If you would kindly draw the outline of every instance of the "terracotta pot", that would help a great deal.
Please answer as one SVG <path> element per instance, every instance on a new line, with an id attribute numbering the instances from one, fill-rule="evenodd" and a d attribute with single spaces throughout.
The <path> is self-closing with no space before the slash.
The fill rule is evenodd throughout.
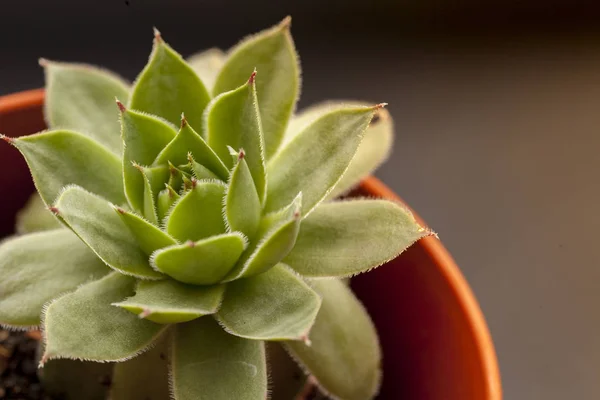
<path id="1" fill-rule="evenodd" d="M 383 362 L 384 376 L 380 399 L 393 400 L 407 399 L 416 400 L 498 400 L 502 398 L 498 365 L 491 337 L 476 299 L 454 261 L 438 239 L 431 237 L 420 241 L 396 259 L 373 271 L 354 278 L 352 286 L 371 314 L 378 329 L 384 354 Z M 2 212 L 0 216 L 0 237 L 12 232 L 16 211 L 22 206 L 34 189 L 28 170 L 20 154 L 9 146 L 0 146 L 0 186 L 2 194 Z M 45 129 L 42 113 L 44 90 L 34 90 L 0 97 L 0 132 L 10 136 L 20 136 Z M 362 183 L 358 192 L 369 196 L 400 200 L 392 191 L 375 178 L 370 178 Z"/>

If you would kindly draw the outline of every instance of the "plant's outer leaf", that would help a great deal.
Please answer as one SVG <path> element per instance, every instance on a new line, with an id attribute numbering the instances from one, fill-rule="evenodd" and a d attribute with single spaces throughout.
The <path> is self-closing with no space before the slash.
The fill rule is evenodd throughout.
<path id="1" fill-rule="evenodd" d="M 139 281 L 136 290 L 136 295 L 113 305 L 123 308 L 145 319 L 162 324 L 169 324 L 185 322 L 216 312 L 221 304 L 225 287 L 224 285 L 202 286 L 187 285 L 169 279 L 161 281 Z"/>
<path id="2" fill-rule="evenodd" d="M 46 310 L 44 319 L 45 351 L 42 362 L 56 358 L 68 358 L 102 362 L 109 361 L 122 361 L 133 357 L 145 351 L 159 336 L 164 331 L 165 326 L 141 319 L 127 311 L 115 307 L 110 304 L 132 295 L 134 291 L 135 279 L 116 272 L 113 272 L 100 280 L 81 286 L 74 292 L 59 298 L 51 303 Z"/>
<path id="3" fill-rule="evenodd" d="M 173 207 L 166 221 L 166 229 L 169 234 L 182 242 L 190 240 L 195 241 L 214 235 L 222 234 L 226 231 L 224 220 L 222 214 L 222 205 L 226 187 L 221 181 L 194 181 L 194 187 L 184 195 L 181 198 Z"/>
<path id="4" fill-rule="evenodd" d="M 120 208 L 115 209 L 121 219 L 130 230 L 136 239 L 139 246 L 144 253 L 149 256 L 155 251 L 159 249 L 177 244 L 176 240 L 171 237 L 156 226 L 139 216 L 133 213 Z"/>
<path id="5" fill-rule="evenodd" d="M 253 238 L 259 226 L 261 215 L 261 205 L 256 188 L 246 161 L 243 157 L 243 152 L 240 152 L 241 157 L 232 172 L 227 190 L 224 210 L 228 226 L 233 231 L 240 231 L 246 235 L 249 239 Z"/>
<path id="6" fill-rule="evenodd" d="M 226 55 L 220 48 L 211 48 L 195 54 L 187 58 L 187 62 L 198 75 L 209 91 L 211 91 L 214 85 L 216 78 L 226 59 Z"/>
<path id="7" fill-rule="evenodd" d="M 323 302 L 315 323 L 309 336 L 311 345 L 296 341 L 286 342 L 285 347 L 291 351 L 292 356 L 303 365 L 305 369 L 316 378 L 320 387 L 335 398 L 346 400 L 363 400 L 372 399 L 378 392 L 381 379 L 381 353 L 375 328 L 368 314 L 362 305 L 347 286 L 337 279 L 312 281 L 311 286 L 322 296 Z"/>
<path id="8" fill-rule="evenodd" d="M 299 394 L 302 390 L 306 382 L 306 377 L 304 373 L 298 365 L 282 347 L 280 343 L 276 342 L 265 342 L 267 358 L 267 363 L 269 370 L 269 384 L 270 400 L 284 400 L 297 399 Z"/>
<path id="9" fill-rule="evenodd" d="M 196 242 L 191 242 L 162 249 L 153 254 L 151 261 L 155 268 L 181 282 L 199 285 L 213 285 L 219 283 L 232 268 L 246 247 L 246 239 L 239 231 L 210 237 Z"/>
<path id="10" fill-rule="evenodd" d="M 115 363 L 110 388 L 110 400 L 165 400 L 170 399 L 169 383 L 168 376 L 169 372 L 168 347 L 170 336 L 169 332 L 157 340 L 156 344 L 153 348 L 134 358 L 123 362 Z"/>
<path id="11" fill-rule="evenodd" d="M 166 185 L 165 189 L 161 190 L 158 195 L 157 202 L 157 211 L 158 219 L 162 222 L 175 202 L 179 200 L 180 196 L 170 185 Z"/>
<path id="12" fill-rule="evenodd" d="M 222 180 L 226 180 L 229 175 L 229 171 L 223 162 L 215 152 L 208 145 L 200 135 L 187 123 L 186 119 L 183 119 L 181 128 L 177 135 L 159 154 L 154 162 L 154 165 L 167 164 L 165 163 L 170 162 L 175 165 L 186 164 L 189 160 L 188 156 L 190 152 L 194 159 L 214 173 Z"/>
<path id="13" fill-rule="evenodd" d="M 256 74 L 253 73 L 246 83 L 234 90 L 221 94 L 212 101 L 207 108 L 205 115 L 207 136 L 209 144 L 230 169 L 234 164 L 234 158 L 230 155 L 229 147 L 236 149 L 244 149 L 250 171 L 254 180 L 257 192 L 262 203 L 266 192 L 265 161 L 263 137 L 256 90 Z"/>
<path id="14" fill-rule="evenodd" d="M 188 116 L 190 124 L 196 129 L 202 129 L 202 113 L 209 101 L 210 96 L 201 80 L 191 67 L 185 63 L 181 56 L 162 40 L 159 33 L 155 30 L 155 37 L 153 49 L 148 63 L 136 80 L 131 95 L 130 108 L 143 111 L 163 117 L 174 124 L 178 124 L 183 113 Z"/>
<path id="15" fill-rule="evenodd" d="M 157 201 L 158 194 L 170 176 L 170 172 L 168 166 L 144 167 L 134 164 L 134 165 L 142 175 L 144 181 L 143 204 L 143 214 L 146 219 L 153 224 L 158 225 L 158 214 L 156 201 Z"/>
<path id="16" fill-rule="evenodd" d="M 288 206 L 283 209 L 264 217 L 262 221 L 256 238 L 240 259 L 233 270 L 229 273 L 225 279 L 228 282 L 243 277 L 247 277 L 265 272 L 274 266 L 287 256 L 294 246 L 300 227 L 300 212 L 302 205 L 302 193 L 299 193 L 297 197 Z"/>
<path id="17" fill-rule="evenodd" d="M 172 347 L 171 371 L 172 393 L 175 400 L 258 400 L 267 398 L 267 376 L 264 343 L 260 341 L 248 340 L 227 334 L 211 317 L 203 317 L 187 323 L 176 325 Z"/>
<path id="18" fill-rule="evenodd" d="M 288 204 L 299 191 L 303 191 L 303 215 L 308 215 L 323 199 L 336 184 L 346 170 L 356 152 L 375 109 L 380 106 L 374 107 L 352 107 L 335 110 L 319 118 L 299 134 L 271 160 L 268 166 L 268 193 L 265 208 L 267 212 L 276 210 Z"/>
<path id="19" fill-rule="evenodd" d="M 150 165 L 163 148 L 175 137 L 176 133 L 175 129 L 160 118 L 134 111 L 125 109 L 120 104 L 121 112 L 121 121 L 123 141 L 125 145 L 122 165 L 125 190 L 125 194 L 129 203 L 134 210 L 142 212 L 144 201 L 144 178 L 136 168 L 134 164 L 143 165 Z"/>
<path id="20" fill-rule="evenodd" d="M 24 327 L 39 325 L 43 305 L 58 296 L 75 289 L 80 285 L 90 280 L 98 279 L 111 271 L 72 232 L 66 229 L 57 229 L 10 238 L 0 244 L 0 305 L 0 324 Z"/>
<path id="21" fill-rule="evenodd" d="M 419 239 L 431 235 L 432 232 L 420 226 L 409 210 L 393 202 L 385 200 L 349 200 L 322 204 L 303 220 L 295 246 L 283 261 L 304 277 L 343 277 L 365 272 L 395 258 Z"/>
<path id="22" fill-rule="evenodd" d="M 300 68 L 293 42 L 289 29 L 291 20 L 289 16 L 278 25 L 262 32 L 243 41 L 230 51 L 229 55 L 217 78 L 213 91 L 215 95 L 235 88 L 244 83 L 251 72 L 256 68 L 258 74 L 256 81 L 260 111 L 263 127 L 266 159 L 270 158 L 278 149 L 299 94 L 300 76 Z"/>
<path id="23" fill-rule="evenodd" d="M 380 109 L 376 113 L 365 133 L 362 141 L 352 161 L 341 179 L 327 196 L 326 200 L 330 200 L 349 191 L 363 179 L 377 169 L 382 163 L 386 161 L 392 149 L 394 136 L 394 123 L 387 109 Z M 369 106 L 366 102 L 350 101 L 339 102 L 328 101 L 309 107 L 293 117 L 288 126 L 282 147 L 286 146 L 297 134 L 325 113 L 351 105 L 356 106 Z"/>
<path id="24" fill-rule="evenodd" d="M 32 194 L 24 207 L 16 214 L 16 225 L 15 229 L 18 234 L 32 233 L 41 231 L 57 229 L 62 227 L 62 225 L 52 212 L 50 212 L 37 192 Z"/>
<path id="25" fill-rule="evenodd" d="M 106 383 L 110 381 L 113 367 L 113 363 L 103 363 L 64 359 L 51 360 L 44 365 L 44 368 L 38 369 L 38 373 L 45 392 L 63 400 L 106 400 L 108 392 Z"/>
<path id="26" fill-rule="evenodd" d="M 129 85 L 119 77 L 110 72 L 89 65 L 53 62 L 45 60 L 40 60 L 45 69 L 46 83 L 45 105 L 44 112 L 47 125 L 52 129 L 66 129 L 80 132 L 105 146 L 117 155 L 122 154 L 122 143 L 120 137 L 120 128 L 114 105 L 115 97 L 127 103 L 129 96 Z"/>
<path id="27" fill-rule="evenodd" d="M 89 191 L 100 195 L 117 204 L 125 203 L 123 192 L 123 182 L 120 162 L 117 156 L 91 139 L 78 133 L 70 131 L 59 130 L 40 133 L 9 140 L 23 154 L 29 166 L 35 185 L 43 200 L 47 204 L 53 203 L 63 187 L 70 184 L 78 185 Z"/>
<path id="28" fill-rule="evenodd" d="M 217 315 L 217 319 L 230 334 L 254 340 L 300 340 L 306 338 L 314 322 L 321 303 L 320 297 L 297 275 L 281 263 L 266 272 L 246 279 L 241 279 L 228 283 L 224 301 Z"/>
<path id="29" fill-rule="evenodd" d="M 112 205 L 101 198 L 78 187 L 69 187 L 61 194 L 56 205 L 59 215 L 78 236 L 110 267 L 122 273 L 144 279 L 159 279 L 165 277 L 150 267 L 148 258 L 138 243 L 135 237 L 127 226 L 116 213 Z"/>

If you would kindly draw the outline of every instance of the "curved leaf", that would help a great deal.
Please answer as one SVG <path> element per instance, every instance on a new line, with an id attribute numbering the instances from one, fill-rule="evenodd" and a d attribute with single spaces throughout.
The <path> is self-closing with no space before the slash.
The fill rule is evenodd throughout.
<path id="1" fill-rule="evenodd" d="M 195 242 L 191 242 L 162 249 L 153 254 L 151 261 L 155 268 L 181 282 L 199 285 L 213 285 L 219 283 L 232 268 L 246 247 L 246 238 L 238 232 L 231 233 L 214 236 Z"/>
<path id="2" fill-rule="evenodd" d="M 172 187 L 167 184 L 165 188 L 159 192 L 157 199 L 157 213 L 159 222 L 162 222 L 167 215 L 173 205 L 179 200 L 180 196 Z"/>
<path id="3" fill-rule="evenodd" d="M 300 212 L 302 204 L 302 193 L 299 193 L 292 203 L 280 211 L 264 217 L 259 228 L 257 237 L 238 262 L 235 268 L 229 273 L 225 279 L 228 282 L 243 277 L 247 277 L 266 272 L 280 262 L 293 249 L 300 226 Z"/>
<path id="4" fill-rule="evenodd" d="M 23 208 L 16 214 L 16 224 L 15 229 L 18 234 L 32 233 L 41 231 L 57 229 L 62 227 L 61 223 L 47 207 L 37 192 L 32 194 Z"/>
<path id="5" fill-rule="evenodd" d="M 162 40 L 159 32 L 155 30 L 155 37 L 153 49 L 148 63 L 136 80 L 131 95 L 130 108 L 143 111 L 163 117 L 173 124 L 178 124 L 182 113 L 186 114 L 191 125 L 197 129 L 202 129 L 202 113 L 211 98 L 203 83 L 191 67 L 183 60 L 181 56 Z"/>
<path id="6" fill-rule="evenodd" d="M 266 272 L 246 279 L 241 279 L 228 283 L 224 301 L 217 315 L 217 319 L 230 334 L 256 340 L 298 340 L 305 339 L 316 318 L 321 302 L 320 298 L 304 281 L 282 264 L 280 264 Z"/>
<path id="7" fill-rule="evenodd" d="M 226 59 L 226 54 L 221 49 L 215 48 L 211 48 L 195 54 L 194 54 L 187 58 L 187 62 L 198 75 L 206 87 L 210 91 L 214 85 L 216 78 Z"/>
<path id="8" fill-rule="evenodd" d="M 310 334 L 311 345 L 295 341 L 286 342 L 286 346 L 291 353 L 316 380 L 319 386 L 335 398 L 347 400 L 365 400 L 374 398 L 379 389 L 381 378 L 381 353 L 376 332 L 368 314 L 362 305 L 347 286 L 338 280 L 314 280 L 311 285 L 323 299 L 322 305 Z"/>
<path id="9" fill-rule="evenodd" d="M 75 289 L 80 285 L 88 281 L 98 279 L 110 272 L 104 263 L 75 235 L 67 229 L 58 229 L 15 237 L 0 243 L 0 294 L 0 323 L 20 327 L 27 327 L 39 325 L 42 308 L 47 302 L 65 293 Z"/>
<path id="10" fill-rule="evenodd" d="M 225 163 L 230 168 L 234 165 L 234 161 L 229 151 L 230 147 L 236 149 L 244 149 L 250 171 L 254 180 L 259 197 L 263 203 L 266 191 L 265 162 L 263 135 L 257 99 L 255 73 L 253 73 L 246 83 L 234 90 L 222 94 L 215 98 L 208 106 L 205 114 L 208 143 Z"/>
<path id="11" fill-rule="evenodd" d="M 162 166 L 150 168 L 140 166 L 136 164 L 133 164 L 142 175 L 144 181 L 143 198 L 143 204 L 142 213 L 146 219 L 153 224 L 158 225 L 158 213 L 156 201 L 157 201 L 158 194 L 170 176 L 169 168 L 166 166 Z"/>
<path id="12" fill-rule="evenodd" d="M 112 303 L 132 295 L 134 291 L 135 279 L 113 272 L 102 279 L 80 287 L 74 292 L 66 295 L 52 302 L 46 310 L 44 320 L 45 352 L 41 362 L 57 358 L 68 358 L 102 362 L 111 361 L 122 361 L 133 357 L 145 351 L 159 336 L 164 331 L 165 326 L 141 319 L 127 311 L 114 307 Z"/>
<path id="13" fill-rule="evenodd" d="M 7 138 L 24 156 L 29 166 L 36 187 L 45 204 L 53 203 L 63 187 L 72 184 L 78 185 L 89 191 L 100 195 L 117 204 L 122 204 L 126 201 L 123 194 L 123 181 L 119 158 L 99 144 L 87 137 L 75 132 L 62 130 L 44 132 L 14 139 Z"/>
<path id="14" fill-rule="evenodd" d="M 271 160 L 268 166 L 268 193 L 265 211 L 274 211 L 288 204 L 299 191 L 303 191 L 303 215 L 308 215 L 325 197 L 333 188 L 343 175 L 355 154 L 375 110 L 382 106 L 373 107 L 350 107 L 332 111 L 319 118 L 299 134 Z"/>
<path id="15" fill-rule="evenodd" d="M 243 233 L 251 239 L 256 232 L 259 226 L 261 215 L 261 206 L 259 197 L 253 180 L 245 158 L 245 154 L 241 150 L 239 159 L 231 174 L 226 194 L 224 212 L 229 229 L 233 231 L 239 231 Z"/>
<path id="16" fill-rule="evenodd" d="M 300 78 L 300 68 L 293 41 L 289 29 L 292 20 L 288 17 L 276 26 L 261 32 L 244 40 L 231 50 L 228 57 L 217 78 L 213 91 L 215 95 L 231 90 L 243 84 L 255 68 L 259 73 L 256 80 L 264 137 L 266 160 L 275 154 L 281 142 L 289 119 L 292 113 L 299 94 Z M 247 150 L 247 146 L 232 146 L 236 148 L 243 147 Z"/>
<path id="17" fill-rule="evenodd" d="M 153 165 L 167 164 L 165 163 L 170 162 L 175 165 L 180 165 L 188 163 L 190 153 L 194 159 L 214 173 L 222 180 L 226 180 L 229 174 L 227 167 L 223 163 L 223 162 L 198 133 L 188 124 L 186 119 L 182 117 L 181 127 L 177 135 L 158 155 Z"/>
<path id="18" fill-rule="evenodd" d="M 129 96 L 129 84 L 119 77 L 110 72 L 90 65 L 54 62 L 40 59 L 40 64 L 44 67 L 46 79 L 46 91 L 44 105 L 44 112 L 47 125 L 52 129 L 66 129 L 78 131 L 100 143 L 119 156 L 122 152 L 122 143 L 120 137 L 120 129 L 114 105 L 115 97 L 127 103 Z"/>
<path id="19" fill-rule="evenodd" d="M 186 193 L 172 208 L 170 213 L 166 221 L 166 229 L 169 234 L 182 242 L 190 240 L 195 241 L 214 235 L 224 233 L 226 229 L 222 213 L 222 203 L 226 187 L 221 181 L 193 181 L 193 188 Z"/>
<path id="20" fill-rule="evenodd" d="M 159 324 L 169 324 L 185 322 L 216 312 L 221 303 L 225 287 L 221 285 L 216 285 L 204 287 L 189 285 L 170 280 L 162 281 L 140 281 L 137 286 L 135 295 L 113 305 L 123 308 L 143 318 Z"/>
<path id="21" fill-rule="evenodd" d="M 149 256 L 155 251 L 162 248 L 177 244 L 176 240 L 171 237 L 156 226 L 139 216 L 120 208 L 116 208 L 115 210 L 121 219 L 130 230 L 136 239 L 139 246 L 144 253 Z"/>
<path id="22" fill-rule="evenodd" d="M 170 341 L 170 334 L 165 334 L 155 342 L 158 342 L 153 348 L 134 358 L 123 362 L 115 363 L 110 386 L 110 400 L 162 400 L 171 399 L 170 395 L 168 373 L 169 375 L 168 345 Z M 105 396 L 102 400 L 106 400 Z"/>
<path id="23" fill-rule="evenodd" d="M 124 274 L 144 279 L 160 279 L 164 276 L 151 268 L 147 256 L 128 227 L 117 214 L 112 205 L 103 199 L 78 187 L 68 187 L 60 196 L 55 206 L 55 210 L 68 225 L 94 252 L 101 259 L 112 268 Z"/>
<path id="24" fill-rule="evenodd" d="M 264 342 L 244 339 L 226 333 L 212 318 L 205 317 L 186 323 L 176 325 L 172 344 L 171 371 L 172 393 L 175 400 L 255 400 L 267 398 L 267 372 Z"/>
<path id="25" fill-rule="evenodd" d="M 341 277 L 350 276 L 367 271 L 395 258 L 418 240 L 433 233 L 420 226 L 409 210 L 395 203 L 385 200 L 350 200 L 322 204 L 303 220 L 295 246 L 284 261 L 304 277 Z"/>

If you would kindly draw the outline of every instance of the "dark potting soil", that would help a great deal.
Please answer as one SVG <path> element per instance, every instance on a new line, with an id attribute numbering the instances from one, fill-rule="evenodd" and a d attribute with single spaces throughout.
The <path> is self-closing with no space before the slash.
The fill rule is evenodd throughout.
<path id="1" fill-rule="evenodd" d="M 37 375 L 36 352 L 38 342 L 33 335 L 23 332 L 14 332 L 0 329 L 0 399 L 23 400 L 60 400 L 56 397 L 45 394 Z"/>

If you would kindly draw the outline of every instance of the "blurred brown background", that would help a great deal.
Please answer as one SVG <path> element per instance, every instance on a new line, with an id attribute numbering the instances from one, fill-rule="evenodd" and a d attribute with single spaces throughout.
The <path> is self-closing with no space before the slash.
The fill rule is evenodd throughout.
<path id="1" fill-rule="evenodd" d="M 600 6 L 597 1 L 433 1 L 361 1 L 291 0 L 281 1 L 103 0 L 35 0 L 14 2 L 0 1 L 0 94 L 42 86 L 43 78 L 37 57 L 102 64 L 132 79 L 145 63 L 151 45 L 153 25 L 159 28 L 168 42 L 185 55 L 214 44 L 227 49 L 244 35 L 267 27 L 290 13 L 293 17 L 293 32 L 302 59 L 304 88 L 300 107 L 328 98 L 357 98 L 388 102 L 398 126 L 394 157 L 376 174 L 413 205 L 439 234 L 472 285 L 488 321 L 498 352 L 506 399 L 600 399 L 600 257 L 599 253 L 600 135 Z"/>

